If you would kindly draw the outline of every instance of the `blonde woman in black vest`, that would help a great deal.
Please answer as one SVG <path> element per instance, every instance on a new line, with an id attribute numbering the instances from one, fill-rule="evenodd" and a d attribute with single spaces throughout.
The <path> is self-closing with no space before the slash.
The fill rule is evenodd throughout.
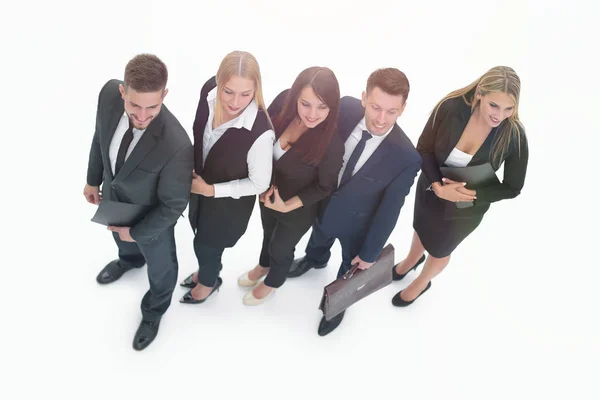
<path id="1" fill-rule="evenodd" d="M 203 302 L 221 286 L 223 280 L 218 276 L 222 267 L 221 258 L 225 248 L 233 247 L 246 230 L 257 195 L 266 191 L 269 187 L 272 171 L 273 145 L 275 141 L 274 131 L 264 103 L 259 65 L 251 53 L 235 50 L 223 59 L 215 77 L 210 78 L 202 88 L 193 128 L 194 135 L 195 165 L 189 208 L 190 223 L 195 234 L 194 247 L 200 268 L 184 280 L 180 285 L 191 289 L 179 300 L 183 303 L 197 304 Z"/>
<path id="2" fill-rule="evenodd" d="M 431 280 L 446 267 L 455 248 L 478 227 L 491 204 L 518 196 L 523 188 L 528 164 L 529 150 L 524 128 L 519 119 L 518 111 L 520 91 L 520 79 L 511 67 L 499 66 L 491 69 L 469 85 L 448 94 L 436 105 L 418 141 L 417 148 L 423 161 L 416 192 L 413 226 L 415 230 L 410 250 L 406 258 L 393 268 L 393 279 L 399 281 L 425 260 L 423 271 L 410 285 L 392 298 L 392 304 L 399 307 L 408 306 L 431 287 Z M 504 175 L 501 183 L 467 189 L 464 182 L 455 182 L 443 176 L 440 167 L 464 167 L 489 163 L 496 172 L 504 164 Z M 470 207 L 458 209 L 454 202 L 472 202 Z"/>

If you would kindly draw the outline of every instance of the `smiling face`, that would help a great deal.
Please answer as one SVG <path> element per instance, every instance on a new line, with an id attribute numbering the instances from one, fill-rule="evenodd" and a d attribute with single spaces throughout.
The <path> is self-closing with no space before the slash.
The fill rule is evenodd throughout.
<path id="1" fill-rule="evenodd" d="M 137 129 L 143 130 L 147 128 L 152 121 L 160 112 L 164 97 L 167 95 L 168 89 L 156 91 L 157 92 L 139 92 L 130 87 L 126 90 L 122 83 L 119 88 L 122 97 L 124 101 L 124 105 L 125 111 L 133 125 Z"/>
<path id="2" fill-rule="evenodd" d="M 385 92 L 380 87 L 374 87 L 369 93 L 363 92 L 362 97 L 362 104 L 365 109 L 365 120 L 368 131 L 372 134 L 377 136 L 381 136 L 387 133 L 396 122 L 397 118 L 401 115 L 404 110 L 406 104 L 402 95 L 391 95 Z"/>
<path id="3" fill-rule="evenodd" d="M 320 99 L 312 88 L 313 87 L 307 85 L 303 88 L 298 97 L 297 104 L 297 111 L 301 121 L 308 128 L 314 128 L 326 119 L 329 114 L 329 107 Z"/>
<path id="4" fill-rule="evenodd" d="M 219 94 L 220 98 L 220 101 L 224 114 L 233 117 L 238 115 L 250 104 L 254 97 L 255 89 L 255 82 L 248 78 L 234 75 L 224 84 Z"/>
<path id="5" fill-rule="evenodd" d="M 485 95 L 478 94 L 477 97 L 480 101 L 479 113 L 481 118 L 493 128 L 497 127 L 507 118 L 513 115 L 515 108 L 515 103 L 511 97 L 507 94 L 502 92 L 490 92 Z"/>

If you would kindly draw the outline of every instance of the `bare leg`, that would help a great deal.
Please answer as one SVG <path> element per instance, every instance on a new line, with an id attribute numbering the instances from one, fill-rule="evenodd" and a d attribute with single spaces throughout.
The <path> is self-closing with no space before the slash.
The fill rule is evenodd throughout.
<path id="1" fill-rule="evenodd" d="M 404 274 L 417 263 L 422 256 L 424 254 L 425 250 L 416 232 L 414 232 L 412 241 L 410 249 L 408 254 L 404 260 L 397 264 L 396 269 L 396 273 L 402 275 Z"/>
<path id="2" fill-rule="evenodd" d="M 401 292 L 401 299 L 407 301 L 412 301 L 427 287 L 428 283 L 444 269 L 448 265 L 451 255 L 443 258 L 436 258 L 428 255 L 421 273 L 408 287 Z"/>

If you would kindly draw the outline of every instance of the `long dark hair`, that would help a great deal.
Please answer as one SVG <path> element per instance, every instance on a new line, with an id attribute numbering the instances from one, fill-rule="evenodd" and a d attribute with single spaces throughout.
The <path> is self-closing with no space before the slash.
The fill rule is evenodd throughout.
<path id="1" fill-rule="evenodd" d="M 284 104 L 280 112 L 272 119 L 274 128 L 276 132 L 283 132 L 288 126 L 298 115 L 298 111 L 297 102 L 301 92 L 306 86 L 310 86 L 314 91 L 318 98 L 326 104 L 329 109 L 329 113 L 326 119 L 317 126 L 304 133 L 304 135 L 311 135 L 305 142 L 309 145 L 301 147 L 303 161 L 311 165 L 317 165 L 325 153 L 333 136 L 337 130 L 337 123 L 339 111 L 340 95 L 339 85 L 336 76 L 330 68 L 313 66 L 304 70 L 298 75 L 286 97 Z"/>

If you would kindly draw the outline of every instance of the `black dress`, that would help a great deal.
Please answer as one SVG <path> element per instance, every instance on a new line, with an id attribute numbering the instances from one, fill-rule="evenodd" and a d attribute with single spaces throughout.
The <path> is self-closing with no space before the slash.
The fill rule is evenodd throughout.
<path id="1" fill-rule="evenodd" d="M 528 163 L 528 147 L 525 134 L 522 130 L 520 143 L 513 143 L 500 162 L 491 164 L 496 172 L 504 162 L 504 175 L 502 183 L 481 188 L 476 188 L 477 198 L 471 208 L 458 209 L 454 203 L 440 198 L 429 188 L 432 182 L 441 182 L 442 176 L 440 169 L 460 139 L 470 117 L 471 109 L 461 97 L 447 100 L 440 106 L 433 125 L 433 112 L 418 141 L 417 148 L 423 160 L 422 171 L 418 180 L 416 191 L 413 226 L 427 252 L 438 259 L 449 256 L 459 244 L 479 226 L 491 203 L 501 200 L 517 197 L 523 187 Z M 493 129 L 477 152 L 473 156 L 468 166 L 484 164 L 490 161 L 490 151 L 496 135 L 501 126 Z M 505 120 L 502 124 L 509 123 Z"/>

